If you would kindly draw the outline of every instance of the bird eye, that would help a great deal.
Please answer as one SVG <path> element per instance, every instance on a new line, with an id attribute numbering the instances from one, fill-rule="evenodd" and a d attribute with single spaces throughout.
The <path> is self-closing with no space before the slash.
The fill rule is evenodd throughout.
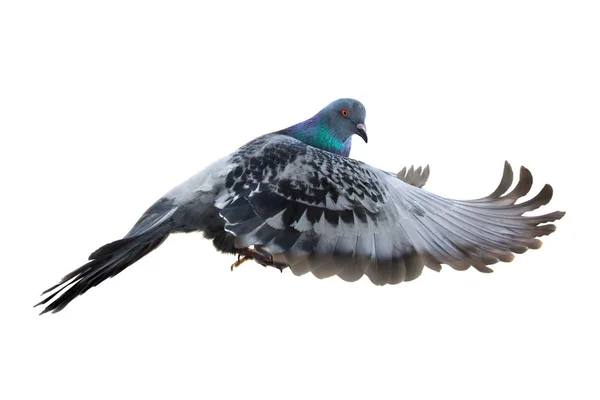
<path id="1" fill-rule="evenodd" d="M 342 109 L 341 113 L 344 117 L 348 117 L 349 115 L 349 113 L 347 109 Z"/>

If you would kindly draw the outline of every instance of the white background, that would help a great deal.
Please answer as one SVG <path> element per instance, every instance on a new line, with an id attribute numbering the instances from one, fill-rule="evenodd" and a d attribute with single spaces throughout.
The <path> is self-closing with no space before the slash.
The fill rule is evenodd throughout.
<path id="1" fill-rule="evenodd" d="M 600 99 L 599 14 L 594 1 L 398 2 L 393 8 L 369 2 L 271 4 L 196 2 L 3 2 L 0 8 L 0 108 L 2 203 L 0 397 L 5 399 L 264 398 L 403 398 L 414 399 L 599 398 L 599 297 L 597 168 Z M 335 278 L 321 281 L 311 276 L 298 277 L 248 263 L 231 273 L 232 257 L 219 254 L 198 234 L 176 235 L 140 262 L 76 300 L 61 313 L 39 317 L 33 307 L 41 291 L 86 261 L 88 254 L 104 243 L 120 238 L 159 196 L 206 165 L 257 136 L 299 122 L 340 96 L 360 99 L 367 108 L 368 146 L 356 139 L 352 156 L 390 171 L 409 164 L 431 164 L 430 191 L 452 198 L 483 197 L 498 185 L 504 159 L 532 170 L 537 191 L 548 181 L 555 188 L 555 199 L 541 211 L 566 210 L 567 214 L 542 249 L 518 256 L 513 263 L 496 265 L 494 273 L 427 271 L 413 283 L 377 288 L 364 279 L 352 285 Z"/>

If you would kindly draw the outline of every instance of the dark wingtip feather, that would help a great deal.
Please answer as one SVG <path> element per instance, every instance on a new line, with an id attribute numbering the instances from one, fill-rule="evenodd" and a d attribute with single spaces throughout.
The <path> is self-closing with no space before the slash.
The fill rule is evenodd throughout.
<path id="1" fill-rule="evenodd" d="M 532 211 L 540 207 L 549 203 L 553 196 L 553 190 L 551 185 L 546 184 L 536 196 L 529 200 L 519 204 L 515 206 L 519 211 L 523 212 L 528 211 Z"/>
<path id="2" fill-rule="evenodd" d="M 514 245 L 510 247 L 510 251 L 517 254 L 521 254 L 525 253 L 528 249 L 528 247 L 519 245 Z"/>
<path id="3" fill-rule="evenodd" d="M 533 182 L 533 178 L 531 172 L 526 168 L 522 166 L 520 169 L 520 175 L 519 180 L 516 186 L 510 193 L 505 196 L 506 199 L 510 199 L 513 203 L 520 198 L 526 195 L 530 190 L 532 186 Z"/>
<path id="4" fill-rule="evenodd" d="M 508 263 L 513 261 L 515 257 L 514 254 L 513 254 L 509 252 L 505 252 L 498 255 L 498 258 L 500 261 Z"/>
<path id="5" fill-rule="evenodd" d="M 508 161 L 505 161 L 504 166 L 503 174 L 500 182 L 497 188 L 489 195 L 480 200 L 494 199 L 498 198 L 507 191 L 510 187 L 513 181 L 513 171 Z"/>
<path id="6" fill-rule="evenodd" d="M 543 225 L 537 226 L 535 233 L 536 237 L 549 235 L 554 232 L 556 231 L 556 226 L 553 224 L 545 224 L 547 225 Z"/>
<path id="7" fill-rule="evenodd" d="M 441 262 L 433 257 L 433 255 L 429 254 L 422 254 L 423 259 L 425 264 L 428 268 L 437 272 L 441 272 L 442 268 Z"/>
<path id="8" fill-rule="evenodd" d="M 483 264 L 474 263 L 473 266 L 477 271 L 484 273 L 491 273 L 495 271 Z"/>
<path id="9" fill-rule="evenodd" d="M 528 247 L 531 249 L 538 249 L 542 247 L 542 242 L 538 239 L 533 239 L 528 243 Z"/>

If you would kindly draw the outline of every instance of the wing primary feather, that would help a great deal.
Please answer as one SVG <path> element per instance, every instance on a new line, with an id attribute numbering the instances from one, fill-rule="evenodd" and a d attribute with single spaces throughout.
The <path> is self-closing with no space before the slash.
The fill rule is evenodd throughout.
<path id="1" fill-rule="evenodd" d="M 508 161 L 505 161 L 503 173 L 501 180 L 497 188 L 489 195 L 483 198 L 475 201 L 486 201 L 490 199 L 497 199 L 509 189 L 513 181 L 513 171 Z"/>

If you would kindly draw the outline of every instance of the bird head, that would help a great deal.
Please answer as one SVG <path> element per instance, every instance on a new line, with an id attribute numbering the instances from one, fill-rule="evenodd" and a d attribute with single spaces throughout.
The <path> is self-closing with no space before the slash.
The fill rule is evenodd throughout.
<path id="1" fill-rule="evenodd" d="M 366 133 L 365 120 L 366 112 L 364 106 L 358 101 L 353 99 L 345 98 L 336 100 L 328 105 L 311 118 L 305 121 L 284 130 L 282 133 L 289 135 L 307 144 L 329 152 L 344 156 L 348 156 L 351 148 L 351 139 L 353 135 L 359 135 L 366 143 L 368 139 Z"/>

